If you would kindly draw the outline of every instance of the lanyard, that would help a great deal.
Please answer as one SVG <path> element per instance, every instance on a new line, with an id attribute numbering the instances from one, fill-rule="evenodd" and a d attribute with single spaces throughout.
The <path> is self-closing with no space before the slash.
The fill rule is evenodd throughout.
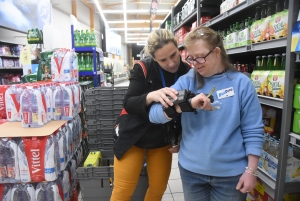
<path id="1" fill-rule="evenodd" d="M 163 73 L 163 71 L 161 67 L 159 67 L 160 74 L 163 86 L 164 87 L 166 87 L 166 84 L 165 79 Z M 177 80 L 178 78 L 177 71 L 174 75 L 174 84 Z"/>

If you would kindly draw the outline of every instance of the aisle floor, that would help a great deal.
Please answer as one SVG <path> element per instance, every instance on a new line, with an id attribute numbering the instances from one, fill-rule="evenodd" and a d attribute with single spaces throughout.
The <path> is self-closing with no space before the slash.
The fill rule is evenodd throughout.
<path id="1" fill-rule="evenodd" d="M 162 201 L 184 201 L 183 193 L 180 175 L 178 165 L 178 154 L 173 154 L 172 166 L 171 173 L 169 179 L 167 188 L 164 195 L 162 199 Z M 79 201 L 85 201 L 85 200 L 81 198 L 81 194 L 79 194 Z M 100 199 L 99 201 L 101 201 Z"/>

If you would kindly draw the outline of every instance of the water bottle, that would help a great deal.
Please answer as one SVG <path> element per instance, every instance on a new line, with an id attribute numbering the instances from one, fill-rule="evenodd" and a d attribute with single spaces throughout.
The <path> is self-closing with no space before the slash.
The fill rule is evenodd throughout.
<path id="1" fill-rule="evenodd" d="M 53 118 L 52 101 L 53 103 L 52 99 L 53 99 L 52 97 L 53 93 L 51 88 L 51 84 L 47 83 L 45 87 L 45 94 L 47 109 L 47 119 L 49 123 Z"/>
<path id="2" fill-rule="evenodd" d="M 71 189 L 74 189 L 75 188 L 77 184 L 77 180 L 76 167 L 76 160 L 72 159 L 71 161 L 71 165 L 70 169 L 71 173 Z"/>
<path id="3" fill-rule="evenodd" d="M 8 182 L 16 182 L 20 181 L 19 166 L 18 156 L 17 151 L 18 147 L 16 142 L 14 141 L 16 140 L 6 138 L 2 138 L 3 141 L 6 141 L 6 150 L 5 157 L 6 161 L 7 179 Z"/>
<path id="4" fill-rule="evenodd" d="M 65 133 L 67 141 L 67 147 L 68 159 L 67 163 L 71 158 L 72 154 L 72 132 L 68 124 L 69 123 L 66 123 L 63 129 L 63 130 Z"/>
<path id="5" fill-rule="evenodd" d="M 67 84 L 61 84 L 62 88 L 63 96 L 63 114 L 62 119 L 67 120 L 72 120 L 73 116 L 73 105 L 72 92 L 70 88 L 65 85 Z"/>
<path id="6" fill-rule="evenodd" d="M 21 201 L 35 201 L 35 189 L 33 185 L 31 184 L 26 184 L 23 188 L 23 200 Z"/>
<path id="7" fill-rule="evenodd" d="M 12 189 L 11 194 L 11 201 L 35 201 L 35 190 L 32 184 L 28 184 L 24 185 L 20 184 L 15 184 Z"/>
<path id="8" fill-rule="evenodd" d="M 56 120 L 61 120 L 63 115 L 63 94 L 62 87 L 60 85 L 56 85 L 55 89 L 53 93 L 53 119 Z"/>
<path id="9" fill-rule="evenodd" d="M 76 129 L 74 123 L 74 121 L 68 121 L 68 124 L 67 125 L 69 126 L 71 133 L 71 157 L 72 157 L 76 150 L 76 145 L 75 147 L 76 139 Z"/>
<path id="10" fill-rule="evenodd" d="M 65 133 L 61 130 L 59 130 L 56 134 L 56 138 L 58 142 L 59 149 L 60 167 L 61 170 L 64 170 L 66 165 L 67 159 L 67 146 L 66 137 Z"/>
<path id="11" fill-rule="evenodd" d="M 7 120 L 11 122 L 14 122 L 21 121 L 20 101 L 20 98 L 22 93 L 23 87 L 20 85 L 13 85 L 8 88 L 7 89 L 5 93 L 6 112 Z"/>
<path id="12" fill-rule="evenodd" d="M 48 107 L 46 99 L 45 89 L 44 89 L 45 87 L 41 85 L 38 85 L 37 88 L 40 92 L 41 94 L 42 110 L 42 115 L 41 113 L 43 123 L 46 124 L 48 121 L 48 116 L 47 109 Z"/>
<path id="13" fill-rule="evenodd" d="M 11 185 L 9 184 L 0 184 L 0 197 L 1 201 L 11 201 Z"/>
<path id="14" fill-rule="evenodd" d="M 30 171 L 27 158 L 25 151 L 24 142 L 22 138 L 18 146 L 18 152 L 17 150 L 19 163 L 20 176 L 21 182 L 26 183 L 31 181 Z"/>
<path id="15" fill-rule="evenodd" d="M 40 182 L 42 183 L 38 183 L 37 188 L 36 186 L 35 200 L 38 201 L 47 201 L 46 186 L 46 182 Z"/>
<path id="16" fill-rule="evenodd" d="M 45 180 L 48 181 L 52 181 L 56 180 L 58 175 L 57 166 L 56 153 L 54 152 L 58 151 L 58 145 L 56 139 L 53 135 L 50 135 L 47 139 L 46 144 L 44 160 L 44 168 Z"/>
<path id="17" fill-rule="evenodd" d="M 72 190 L 70 184 L 70 180 L 68 171 L 64 170 L 66 171 L 63 171 L 63 180 L 62 178 L 63 188 L 64 198 L 65 200 L 69 200 L 70 198 L 70 191 Z"/>
<path id="18" fill-rule="evenodd" d="M 11 201 L 23 201 L 23 186 L 20 184 L 15 184 L 12 189 L 11 194 Z"/>

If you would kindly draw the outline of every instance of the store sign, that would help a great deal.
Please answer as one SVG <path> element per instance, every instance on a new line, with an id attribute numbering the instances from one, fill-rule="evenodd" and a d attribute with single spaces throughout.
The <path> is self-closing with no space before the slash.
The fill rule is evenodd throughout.
<path id="1" fill-rule="evenodd" d="M 115 33 L 114 31 L 110 30 L 106 30 L 106 51 L 113 54 L 117 55 L 121 55 L 122 54 L 121 49 L 121 36 Z"/>
<path id="2" fill-rule="evenodd" d="M 7 1 L 0 1 L 0 26 L 6 27 L 15 30 L 28 33 L 26 32 L 30 29 L 35 28 L 42 30 L 44 25 L 51 23 L 51 4 L 50 0 L 33 0 L 11 1 L 5 0 Z"/>

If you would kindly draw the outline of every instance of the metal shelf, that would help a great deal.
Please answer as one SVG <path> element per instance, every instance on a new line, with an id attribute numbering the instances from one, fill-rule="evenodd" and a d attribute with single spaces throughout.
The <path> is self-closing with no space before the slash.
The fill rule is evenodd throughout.
<path id="1" fill-rule="evenodd" d="M 275 190 L 276 185 L 276 181 L 268 175 L 268 173 L 259 167 L 258 168 L 258 177 L 263 181 L 269 186 L 273 189 Z"/>
<path id="2" fill-rule="evenodd" d="M 197 9 L 194 9 L 190 15 L 185 18 L 185 19 L 180 22 L 182 23 L 179 23 L 175 28 L 174 26 L 173 32 L 177 31 L 178 29 L 184 25 L 194 17 L 197 16 Z"/>
<path id="3" fill-rule="evenodd" d="M 211 26 L 223 20 L 224 20 L 228 17 L 243 10 L 252 4 L 250 2 L 250 4 L 246 1 L 244 2 L 243 2 L 231 9 L 215 17 L 202 25 L 205 26 Z"/>
<path id="4" fill-rule="evenodd" d="M 15 55 L 0 55 L 0 57 L 6 57 L 15 58 L 19 58 L 19 56 Z"/>
<path id="5" fill-rule="evenodd" d="M 244 46 L 228 49 L 226 51 L 228 55 L 237 54 L 241 53 L 252 52 L 256 51 L 274 49 L 279 48 L 286 47 L 287 39 L 288 38 L 280 38 L 282 39 L 277 39 L 263 42 L 251 44 L 251 45 Z"/>
<path id="6" fill-rule="evenodd" d="M 92 71 L 83 71 L 79 72 L 80 77 L 81 76 L 85 76 L 88 75 L 93 76 L 97 74 L 98 76 L 100 73 L 100 71 L 94 71 L 96 72 Z"/>
<path id="7" fill-rule="evenodd" d="M 261 104 L 267 105 L 278 108 L 282 109 L 283 107 L 283 99 L 276 98 L 270 97 L 259 95 L 257 95 Z"/>
<path id="8" fill-rule="evenodd" d="M 95 47 L 75 47 L 74 50 L 75 48 L 75 52 L 94 52 L 92 51 L 100 52 L 100 49 Z"/>
<path id="9" fill-rule="evenodd" d="M 11 67 L 9 68 L 0 68 L 0 70 L 13 69 L 19 70 L 24 68 L 16 67 Z"/>

